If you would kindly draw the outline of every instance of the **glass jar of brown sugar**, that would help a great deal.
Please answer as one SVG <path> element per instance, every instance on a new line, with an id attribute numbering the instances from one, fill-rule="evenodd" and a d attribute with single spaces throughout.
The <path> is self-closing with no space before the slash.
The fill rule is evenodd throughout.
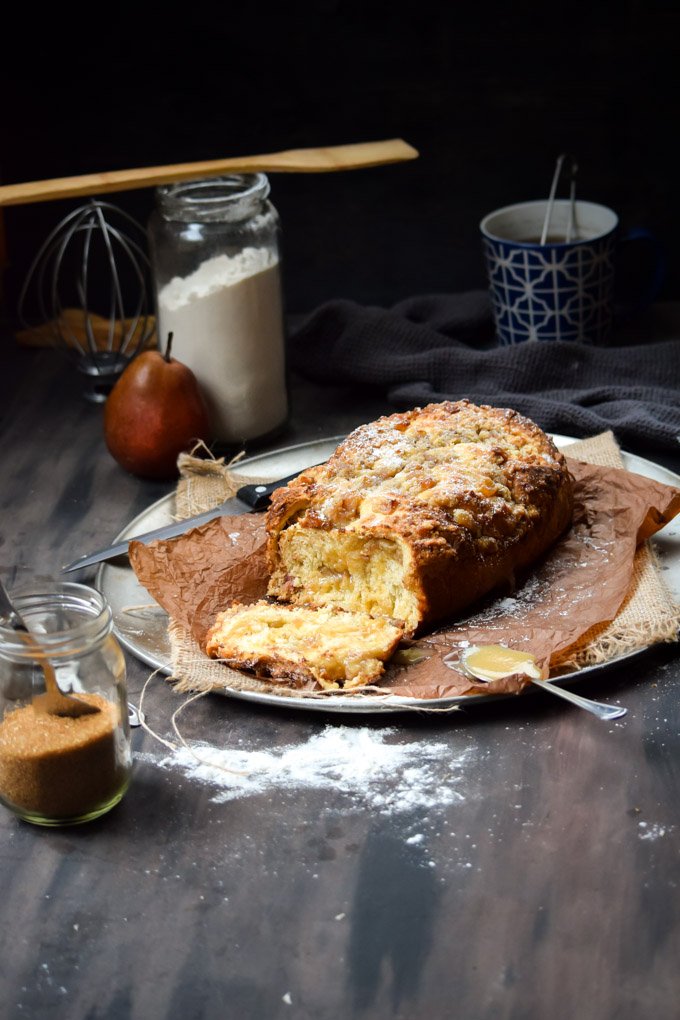
<path id="1" fill-rule="evenodd" d="M 22 819 L 44 826 L 75 824 L 97 818 L 120 802 L 130 782 L 131 756 L 124 655 L 112 632 L 112 610 L 96 590 L 74 583 L 56 583 L 27 594 L 15 594 L 13 604 L 27 628 L 28 634 L 0 622 L 0 801 Z M 62 694 L 70 695 L 92 707 L 88 713 L 75 716 L 56 712 L 44 694 L 54 679 Z"/>

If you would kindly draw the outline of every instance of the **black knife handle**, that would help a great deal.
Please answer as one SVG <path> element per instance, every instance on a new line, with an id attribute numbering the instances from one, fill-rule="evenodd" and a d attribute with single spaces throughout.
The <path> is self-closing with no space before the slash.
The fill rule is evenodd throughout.
<path id="1" fill-rule="evenodd" d="M 269 483 L 255 483 L 247 484 L 239 488 L 236 494 L 238 498 L 244 502 L 255 511 L 262 510 L 269 505 L 271 496 L 276 489 L 285 485 L 297 477 L 302 471 L 298 471 L 293 474 Z"/>

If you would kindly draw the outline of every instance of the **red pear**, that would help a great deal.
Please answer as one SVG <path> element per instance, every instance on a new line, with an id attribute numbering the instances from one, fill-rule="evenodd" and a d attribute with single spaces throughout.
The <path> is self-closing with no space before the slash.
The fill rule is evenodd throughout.
<path id="1" fill-rule="evenodd" d="M 172 337 L 170 333 L 165 354 L 155 350 L 142 352 L 130 362 L 114 386 L 105 405 L 104 434 L 107 447 L 116 461 L 130 473 L 151 479 L 169 479 L 177 476 L 177 456 L 198 440 L 208 441 L 210 434 L 208 411 L 195 375 L 187 366 L 170 357 Z"/>

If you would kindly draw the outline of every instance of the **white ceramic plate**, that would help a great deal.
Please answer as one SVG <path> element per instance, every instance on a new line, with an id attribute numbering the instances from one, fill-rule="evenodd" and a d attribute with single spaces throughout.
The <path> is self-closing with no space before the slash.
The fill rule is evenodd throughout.
<path id="1" fill-rule="evenodd" d="M 103 563 L 97 572 L 96 585 L 112 606 L 115 633 L 125 648 L 148 665 L 169 675 L 170 648 L 167 633 L 167 614 L 155 603 L 149 608 L 150 595 L 139 583 L 129 564 L 119 562 Z M 417 707 L 424 709 L 455 709 L 472 702 L 496 700 L 496 696 L 485 695 L 459 696 L 442 699 L 418 699 L 393 696 L 362 696 L 307 699 L 267 693 L 239 691 L 225 686 L 224 695 L 271 705 L 335 712 L 392 712 Z M 337 436 L 283 449 L 244 460 L 233 468 L 234 474 L 271 480 L 287 476 L 328 458 L 343 437 Z M 680 602 L 680 516 L 653 539 L 664 573 L 664 579 L 676 600 Z M 114 541 L 123 541 L 171 522 L 175 495 L 169 494 L 153 504 L 128 524 Z M 623 452 L 624 465 L 627 469 L 664 483 L 680 487 L 680 477 L 667 469 L 643 458 Z M 559 678 L 560 684 L 585 677 L 604 666 L 593 666 Z M 553 435 L 557 447 L 564 448 L 576 440 L 565 436 Z"/>

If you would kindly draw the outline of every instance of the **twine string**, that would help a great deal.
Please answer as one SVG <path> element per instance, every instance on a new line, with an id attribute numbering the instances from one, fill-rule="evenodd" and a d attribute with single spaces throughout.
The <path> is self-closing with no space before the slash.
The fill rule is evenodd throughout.
<path id="1" fill-rule="evenodd" d="M 173 713 L 171 719 L 171 725 L 179 741 L 179 745 L 175 744 L 161 736 L 147 724 L 143 704 L 147 689 L 150 683 L 162 670 L 158 668 L 150 674 L 144 684 L 140 695 L 138 712 L 141 726 L 148 734 L 175 754 L 182 747 L 200 764 L 228 774 L 245 777 L 252 773 L 233 769 L 215 763 L 197 754 L 195 750 L 187 741 L 180 730 L 177 721 L 180 714 L 187 706 L 209 694 L 210 690 L 200 691 L 188 697 Z"/>

